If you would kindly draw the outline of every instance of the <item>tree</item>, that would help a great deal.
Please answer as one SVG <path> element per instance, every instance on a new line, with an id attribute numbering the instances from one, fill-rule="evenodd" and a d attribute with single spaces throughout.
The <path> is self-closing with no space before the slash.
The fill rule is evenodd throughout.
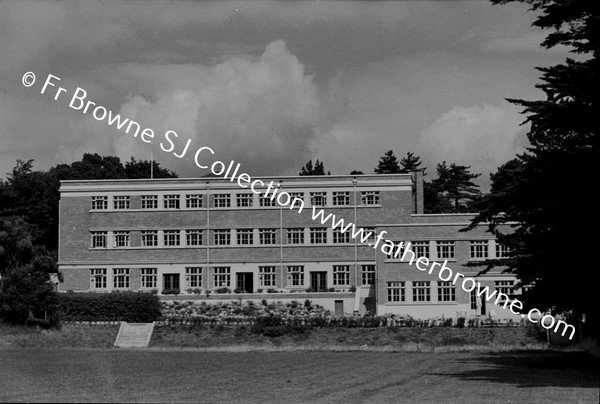
<path id="1" fill-rule="evenodd" d="M 470 166 L 457 165 L 453 162 L 448 166 L 444 160 L 442 163 L 437 165 L 437 173 L 438 177 L 431 182 L 431 186 L 438 195 L 442 195 L 450 201 L 452 205 L 453 212 L 464 212 L 473 211 L 474 204 L 481 198 L 481 193 L 478 188 L 479 186 L 470 180 L 477 178 L 482 174 L 473 174 L 469 172 Z"/>
<path id="2" fill-rule="evenodd" d="M 490 262 L 482 272 L 502 263 L 506 265 L 505 271 L 517 275 L 523 285 L 529 286 L 523 296 L 526 307 L 573 314 L 581 318 L 586 314 L 587 335 L 599 336 L 599 319 L 595 283 L 585 279 L 595 273 L 594 265 L 589 261 L 588 253 L 595 250 L 595 239 L 588 234 L 593 223 L 590 219 L 596 210 L 595 179 L 598 139 L 598 120 L 595 113 L 598 107 L 600 67 L 598 57 L 600 50 L 600 19 L 595 2 L 583 0 L 526 0 L 533 10 L 539 14 L 533 26 L 552 30 L 541 45 L 547 49 L 560 44 L 569 47 L 571 52 L 579 55 L 578 60 L 567 58 L 564 63 L 549 67 L 537 68 L 542 74 L 536 87 L 545 93 L 545 99 L 534 101 L 508 99 L 513 103 L 522 107 L 530 128 L 527 137 L 531 145 L 526 152 L 505 164 L 492 176 L 491 192 L 479 204 L 481 210 L 466 230 L 485 222 L 490 231 L 511 248 L 510 259 L 505 262 Z M 569 244 L 578 247 L 572 253 L 564 247 L 567 239 Z M 508 0 L 492 0 L 496 4 L 507 4 Z M 578 274 L 572 277 L 574 268 Z"/>
<path id="3" fill-rule="evenodd" d="M 400 171 L 404 173 L 408 173 L 414 171 L 421 170 L 420 166 L 421 166 L 420 156 L 416 156 L 411 152 L 407 152 L 406 157 L 401 158 L 400 163 Z M 426 169 L 422 169 L 424 177 Z"/>
<path id="4" fill-rule="evenodd" d="M 373 170 L 377 174 L 385 174 L 402 173 L 397 159 L 392 150 L 388 150 L 380 159 L 378 166 Z"/>
<path id="5" fill-rule="evenodd" d="M 314 167 L 312 161 L 313 160 L 309 160 L 301 170 L 299 174 L 300 176 L 317 175 L 325 175 L 324 164 L 317 159 L 315 162 Z"/>
<path id="6" fill-rule="evenodd" d="M 364 172 L 358 170 L 354 170 L 350 172 L 349 175 L 364 175 Z"/>
<path id="7" fill-rule="evenodd" d="M 141 160 L 137 160 L 131 156 L 131 160 L 125 163 L 124 169 L 126 178 L 131 179 L 152 178 L 173 178 L 177 178 L 177 174 L 167 169 L 160 167 L 159 163 L 155 161 Z"/>

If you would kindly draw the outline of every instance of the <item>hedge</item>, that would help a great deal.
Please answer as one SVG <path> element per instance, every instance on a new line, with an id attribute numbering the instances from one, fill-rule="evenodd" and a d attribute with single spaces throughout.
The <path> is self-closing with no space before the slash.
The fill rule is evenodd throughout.
<path id="1" fill-rule="evenodd" d="M 161 315 L 159 298 L 155 294 L 140 292 L 85 293 L 71 293 L 59 293 L 59 309 L 61 320 L 68 321 L 116 321 L 139 322 L 151 322 L 159 319 Z"/>

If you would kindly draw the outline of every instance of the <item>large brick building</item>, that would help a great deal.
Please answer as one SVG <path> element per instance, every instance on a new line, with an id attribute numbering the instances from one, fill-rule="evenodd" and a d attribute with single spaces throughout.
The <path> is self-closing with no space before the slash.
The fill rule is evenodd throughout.
<path id="1" fill-rule="evenodd" d="M 503 256 L 507 252 L 482 229 L 459 233 L 473 216 L 464 214 L 423 214 L 423 183 L 421 173 L 412 174 L 282 177 L 263 179 L 262 183 L 277 183 L 277 189 L 289 193 L 297 203 L 286 207 L 223 178 L 62 181 L 60 191 L 59 269 L 62 274 L 61 291 L 157 290 L 165 298 L 222 300 L 235 299 L 312 300 L 329 308 L 338 315 L 367 312 L 403 314 L 424 318 L 444 316 L 493 314 L 499 317 L 508 316 L 508 311 L 484 302 L 456 286 L 444 282 L 372 247 L 376 235 L 384 230 L 389 241 L 411 241 L 413 251 L 434 261 L 447 260 L 455 270 L 474 277 L 479 269 L 465 266 L 470 262 Z M 361 242 L 312 218 L 312 205 L 373 233 L 367 244 Z M 482 284 L 507 292 L 515 281 L 513 277 L 494 272 L 479 278 Z M 223 293 L 226 287 L 233 293 Z"/>

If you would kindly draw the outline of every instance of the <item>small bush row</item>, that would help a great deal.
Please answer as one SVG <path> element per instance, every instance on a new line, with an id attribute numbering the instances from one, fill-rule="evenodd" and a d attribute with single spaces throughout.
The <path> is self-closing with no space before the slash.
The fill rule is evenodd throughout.
<path id="1" fill-rule="evenodd" d="M 157 320 L 161 317 L 161 310 L 159 298 L 155 294 L 140 292 L 114 292 L 110 293 L 63 293 L 59 294 L 59 311 L 61 315 L 61 319 L 65 321 L 116 321 L 139 322 L 151 322 Z"/>

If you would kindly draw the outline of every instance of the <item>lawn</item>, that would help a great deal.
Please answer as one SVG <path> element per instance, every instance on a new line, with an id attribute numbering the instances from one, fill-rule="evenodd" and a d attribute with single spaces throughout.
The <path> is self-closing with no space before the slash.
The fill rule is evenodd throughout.
<path id="1" fill-rule="evenodd" d="M 434 353 L 412 352 L 248 352 L 244 353 L 156 350 L 4 348 L 0 350 L 0 401 L 187 402 L 205 402 L 252 403 L 284 402 L 357 403 L 363 402 L 474 403 L 501 402 L 578 403 L 598 402 L 598 360 L 582 353 L 570 352 L 535 351 L 486 353 L 476 352 L 446 352 Z"/>

